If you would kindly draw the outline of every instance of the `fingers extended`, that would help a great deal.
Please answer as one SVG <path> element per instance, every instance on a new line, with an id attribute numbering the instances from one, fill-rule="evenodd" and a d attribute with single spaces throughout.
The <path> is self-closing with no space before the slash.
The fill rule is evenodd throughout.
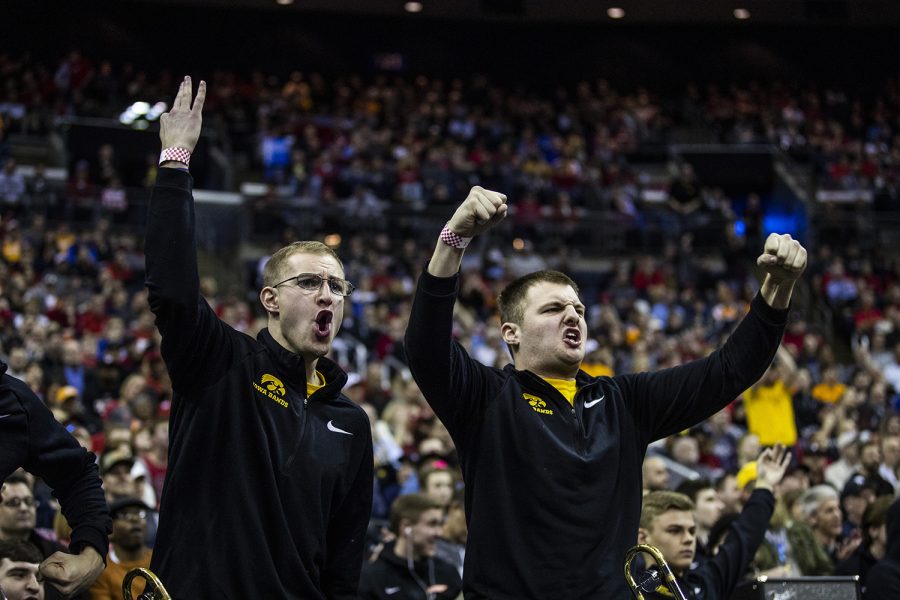
<path id="1" fill-rule="evenodd" d="M 193 103 L 192 112 L 198 113 L 202 112 L 203 107 L 205 102 L 206 92 L 206 82 L 203 80 L 201 80 L 198 86 L 198 91 Z"/>

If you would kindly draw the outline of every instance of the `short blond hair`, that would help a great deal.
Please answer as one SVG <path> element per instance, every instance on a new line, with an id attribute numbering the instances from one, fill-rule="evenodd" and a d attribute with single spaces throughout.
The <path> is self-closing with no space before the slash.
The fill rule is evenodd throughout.
<path id="1" fill-rule="evenodd" d="M 651 529 L 654 520 L 660 515 L 670 510 L 689 511 L 693 511 L 695 507 L 694 503 L 689 496 L 681 493 L 669 491 L 654 491 L 647 494 L 643 497 L 639 526 L 644 529 Z"/>
<path id="2" fill-rule="evenodd" d="M 281 248 L 274 253 L 272 255 L 266 263 L 263 269 L 263 287 L 269 287 L 273 286 L 281 281 L 283 277 L 283 267 L 287 259 L 294 254 L 303 254 L 324 255 L 333 257 L 338 263 L 343 273 L 344 270 L 343 263 L 333 249 L 322 242 L 316 241 L 297 241 Z"/>

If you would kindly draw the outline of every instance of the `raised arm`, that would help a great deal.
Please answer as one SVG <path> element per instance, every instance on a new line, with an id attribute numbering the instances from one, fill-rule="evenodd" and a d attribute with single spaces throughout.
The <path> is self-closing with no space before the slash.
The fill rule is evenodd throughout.
<path id="1" fill-rule="evenodd" d="M 773 487 L 783 478 L 792 456 L 779 443 L 775 447 L 763 450 L 757 460 L 757 476 L 755 488 L 750 499 L 738 518 L 731 526 L 721 547 L 716 555 L 702 568 L 706 569 L 718 592 L 714 597 L 727 598 L 735 588 L 763 540 L 774 509 Z"/>
<path id="2" fill-rule="evenodd" d="M 472 403 L 483 396 L 483 386 L 486 368 L 467 356 L 463 348 L 454 342 L 452 336 L 453 310 L 458 292 L 458 272 L 465 247 L 470 239 L 494 226 L 505 217 L 507 210 L 505 195 L 474 186 L 442 231 L 431 260 L 419 279 L 405 338 L 406 353 L 411 372 L 427 400 L 437 415 L 452 433 L 456 433 L 472 415 Z"/>
<path id="3" fill-rule="evenodd" d="M 161 117 L 160 138 L 162 149 L 160 168 L 151 196 L 145 243 L 146 277 L 150 305 L 162 337 L 161 351 L 171 377 L 174 389 L 181 392 L 217 379 L 234 358 L 231 330 L 215 314 L 200 294 L 195 235 L 195 217 L 192 190 L 193 181 L 189 172 L 190 156 L 198 143 L 202 122 L 202 111 L 206 93 L 206 83 L 201 81 L 192 102 L 192 85 L 190 77 L 184 77 L 171 109 Z"/>

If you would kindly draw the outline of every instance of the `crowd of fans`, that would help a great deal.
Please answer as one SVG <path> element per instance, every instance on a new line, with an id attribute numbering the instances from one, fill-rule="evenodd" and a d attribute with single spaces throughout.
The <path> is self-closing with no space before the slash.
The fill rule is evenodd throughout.
<path id="1" fill-rule="evenodd" d="M 225 71 L 211 76 L 205 118 L 221 130 L 234 153 L 257 161 L 267 182 L 321 200 L 358 197 L 357 210 L 382 211 L 381 202 L 454 207 L 472 184 L 526 192 L 513 226 L 536 239 L 548 214 L 578 220 L 579 209 L 606 205 L 637 221 L 645 216 L 634 202 L 639 181 L 624 158 L 644 141 L 665 141 L 671 119 L 647 91 L 621 95 L 600 81 L 546 97 L 476 81 L 324 79 L 320 75 L 293 73 L 284 81 L 258 73 L 245 80 Z M 778 508 L 755 566 L 761 572 L 808 575 L 844 572 L 884 556 L 885 497 L 894 497 L 900 460 L 900 261 L 870 248 L 835 249 L 820 243 L 811 254 L 806 298 L 793 313 L 778 357 L 761 381 L 723 412 L 690 431 L 655 444 L 652 452 L 669 470 L 644 465 L 646 489 L 674 489 L 697 474 L 709 479 L 717 504 L 698 522 L 710 536 L 722 514 L 737 512 L 754 479 L 753 465 L 761 446 L 782 443 L 794 449 L 794 465 L 777 490 Z M 119 516 L 111 543 L 137 564 L 153 541 L 157 504 L 165 475 L 170 386 L 143 284 L 142 243 L 126 225 L 139 224 L 139 213 L 120 218 L 125 196 L 111 145 L 92 157 L 80 157 L 64 191 L 52 189 L 40 169 L 26 181 L 9 160 L 0 178 L 0 358 L 40 396 L 83 445 L 97 453 L 108 500 Z M 462 484 L 452 440 L 429 408 L 405 366 L 403 339 L 414 281 L 431 249 L 412 237 L 364 229 L 346 232 L 337 250 L 355 287 L 334 356 L 351 375 L 345 393 L 369 412 L 375 443 L 376 472 L 372 546 L 383 541 L 396 497 L 421 491 L 447 515 L 436 552 L 461 572 L 466 533 L 461 501 Z M 615 257 L 604 275 L 572 273 L 584 292 L 590 338 L 584 369 L 594 375 L 661 369 L 710 353 L 742 317 L 756 288 L 752 261 L 763 246 L 759 199 L 746 201 L 744 236 L 726 235 L 725 267 L 713 270 L 692 251 L 690 236 L 675 237 L 662 254 Z M 800 94 L 781 88 L 689 91 L 691 109 L 737 142 L 766 139 L 817 158 L 836 185 L 854 184 L 885 192 L 897 184 L 896 81 L 871 108 L 836 92 Z M 171 94 L 171 78 L 89 61 L 73 52 L 54 69 L 19 58 L 0 56 L 6 88 L 0 91 L 0 156 L 8 132 L 49 133 L 54 115 L 109 115 L 127 102 Z M 509 360 L 498 334 L 496 295 L 509 280 L 540 267 L 572 271 L 566 250 L 537 253 L 525 243 L 514 251 L 488 245 L 466 255 L 454 334 L 484 364 L 501 366 Z M 0 540 L 22 537 L 65 545 L 68 530 L 45 486 L 16 481 L 36 502 L 0 506 Z M 202 293 L 226 323 L 253 336 L 265 323 L 254 289 L 221 289 L 215 278 L 203 277 Z M 684 169 L 670 187 L 673 232 L 699 231 L 690 205 L 698 200 L 734 220 L 736 210 L 713 189 L 700 192 Z M 847 160 L 857 165 L 837 179 L 832 167 Z"/>

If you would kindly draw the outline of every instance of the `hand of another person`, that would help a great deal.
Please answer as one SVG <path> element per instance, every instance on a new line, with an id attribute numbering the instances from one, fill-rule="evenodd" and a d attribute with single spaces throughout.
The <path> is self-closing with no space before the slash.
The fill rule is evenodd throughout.
<path id="1" fill-rule="evenodd" d="M 801 275 L 807 266 L 807 251 L 802 245 L 788 234 L 781 234 L 771 233 L 765 241 L 763 253 L 757 258 L 757 264 L 772 278 L 774 283 L 791 282 L 796 281 Z"/>
<path id="2" fill-rule="evenodd" d="M 759 456 L 757 460 L 757 469 L 756 488 L 772 490 L 775 485 L 782 479 L 790 463 L 791 455 L 780 443 L 773 447 L 764 449 Z"/>
<path id="3" fill-rule="evenodd" d="M 836 549 L 835 556 L 838 562 L 842 561 L 849 557 L 857 548 L 862 543 L 862 536 L 859 530 L 854 530 L 851 535 L 843 540 Z"/>
<path id="4" fill-rule="evenodd" d="M 186 76 L 180 86 L 171 109 L 160 117 L 160 137 L 163 148 L 183 148 L 193 152 L 199 139 L 202 122 L 202 111 L 206 94 L 206 81 L 199 82 L 198 91 L 191 106 L 192 87 L 191 78 Z"/>
<path id="5" fill-rule="evenodd" d="M 474 186 L 467 197 L 454 213 L 448 224 L 449 229 L 458 235 L 464 237 L 473 237 L 489 229 L 501 221 L 507 214 L 507 197 L 503 194 L 485 189 L 479 186 Z"/>
<path id="6" fill-rule="evenodd" d="M 99 553 L 92 547 L 86 546 L 79 555 L 56 552 L 43 561 L 39 568 L 39 579 L 54 585 L 64 596 L 72 596 L 88 588 L 104 569 L 104 562 Z"/>

